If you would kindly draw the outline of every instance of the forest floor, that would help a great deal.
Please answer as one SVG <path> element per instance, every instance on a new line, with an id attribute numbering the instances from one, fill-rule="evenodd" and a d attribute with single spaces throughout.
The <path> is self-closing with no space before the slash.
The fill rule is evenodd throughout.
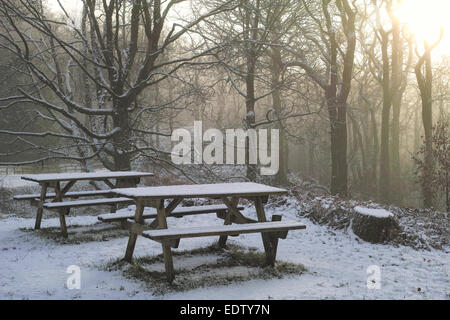
<path id="1" fill-rule="evenodd" d="M 229 238 L 227 250 L 219 250 L 214 245 L 216 238 L 202 238 L 182 239 L 179 249 L 174 249 L 175 283 L 167 286 L 164 276 L 159 243 L 139 237 L 137 242 L 134 265 L 121 262 L 127 242 L 127 233 L 112 225 L 98 223 L 96 216 L 99 212 L 84 212 L 80 215 L 68 217 L 69 239 L 65 240 L 58 236 L 59 219 L 45 215 L 40 232 L 32 230 L 34 223 L 33 214 L 25 206 L 6 212 L 4 203 L 0 215 L 0 299 L 375 299 L 450 299 L 450 253 L 447 215 L 428 213 L 430 219 L 421 217 L 415 225 L 410 222 L 418 212 L 399 208 L 390 208 L 404 228 L 404 240 L 383 244 L 373 244 L 362 241 L 349 228 L 351 222 L 343 214 L 337 215 L 336 207 L 354 206 L 353 202 L 341 202 L 333 198 L 318 197 L 295 192 L 267 204 L 266 215 L 283 214 L 283 220 L 294 220 L 306 223 L 306 229 L 291 231 L 286 239 L 279 242 L 275 269 L 261 267 L 263 248 L 260 234 L 247 234 Z M 223 224 L 212 214 L 169 220 L 170 226 Z M 68 278 L 67 267 L 77 265 L 81 270 L 81 289 L 70 290 L 65 286 Z M 367 273 L 372 265 L 380 269 L 380 289 L 369 289 L 367 283 L 373 275 Z M 254 209 L 247 206 L 242 213 L 255 218 Z M 134 205 L 121 210 L 134 211 Z M 378 207 L 369 202 L 367 206 Z"/>

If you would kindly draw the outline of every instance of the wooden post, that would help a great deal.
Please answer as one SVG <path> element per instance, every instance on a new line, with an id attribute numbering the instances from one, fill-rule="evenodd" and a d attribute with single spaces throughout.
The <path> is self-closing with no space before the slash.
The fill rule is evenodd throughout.
<path id="1" fill-rule="evenodd" d="M 246 217 L 235 207 L 232 204 L 226 197 L 223 197 L 221 198 L 225 205 L 226 205 L 232 216 L 232 222 L 241 223 L 239 224 L 248 223 L 253 223 L 258 221 Z"/>
<path id="2" fill-rule="evenodd" d="M 226 216 L 224 220 L 224 225 L 228 225 L 232 224 L 232 220 L 231 216 L 232 214 L 230 210 L 227 210 L 226 212 Z M 218 242 L 219 247 L 221 248 L 225 248 L 228 236 L 220 236 Z M 230 202 L 232 207 L 236 210 L 237 210 L 237 206 L 239 201 L 239 198 L 237 197 L 233 197 Z"/>
<path id="3" fill-rule="evenodd" d="M 35 225 L 35 229 L 40 229 L 41 222 L 42 218 L 43 210 L 43 205 L 45 201 L 47 189 L 48 189 L 48 184 L 46 183 L 42 183 L 41 186 L 41 191 L 40 200 L 38 206 L 37 212 Z"/>
<path id="4" fill-rule="evenodd" d="M 279 238 L 278 233 L 275 233 L 270 236 L 272 244 L 272 252 L 271 257 L 273 261 L 271 261 L 271 265 L 275 265 L 277 250 Z M 282 220 L 282 216 L 280 215 L 273 215 L 271 221 L 275 222 L 276 221 L 280 221 Z"/>
<path id="5" fill-rule="evenodd" d="M 56 183 L 55 181 L 55 197 L 53 201 L 54 202 L 58 202 L 62 201 L 62 197 L 60 183 L 58 180 Z"/>
<path id="6" fill-rule="evenodd" d="M 58 180 L 55 185 L 55 197 L 52 202 L 62 202 L 64 196 L 76 182 L 76 180 L 70 180 L 61 190 L 61 184 Z M 60 210 L 59 211 L 59 217 L 60 223 L 61 233 L 64 238 L 68 237 L 67 227 L 65 217 L 69 212 L 71 208 L 65 208 Z"/>
<path id="7" fill-rule="evenodd" d="M 171 214 L 171 212 L 184 200 L 181 198 L 176 198 L 171 201 L 165 209 L 165 215 L 166 217 Z M 158 217 L 152 221 L 149 227 L 152 229 L 154 229 L 158 227 L 159 226 L 159 222 Z"/>
<path id="8" fill-rule="evenodd" d="M 267 233 L 262 232 L 261 234 L 264 247 L 266 256 L 266 264 L 269 265 L 273 266 L 275 261 L 273 254 L 273 247 L 271 239 L 269 234 Z M 263 205 L 262 199 L 258 196 L 255 200 L 255 206 L 259 222 L 267 222 L 266 217 Z"/>
<path id="9" fill-rule="evenodd" d="M 170 242 L 166 241 L 167 240 L 162 240 L 162 247 L 165 265 L 166 274 L 168 282 L 172 283 L 174 276 L 174 272 L 172 255 L 171 251 Z M 164 203 L 164 199 L 160 199 L 156 201 L 157 209 L 158 229 L 167 229 L 167 223 L 165 210 Z"/>
<path id="10" fill-rule="evenodd" d="M 133 233 L 130 229 L 130 234 L 125 255 L 124 260 L 128 262 L 131 262 L 137 238 L 137 234 Z M 136 208 L 135 215 L 134 219 L 136 223 L 143 223 L 143 219 L 142 217 L 144 209 L 144 205 L 142 201 L 143 200 L 138 199 L 136 203 Z"/>
<path id="11" fill-rule="evenodd" d="M 62 234 L 63 237 L 66 238 L 68 237 L 67 227 L 65 217 L 66 214 L 68 214 L 70 209 L 68 208 L 66 209 L 61 209 L 59 212 L 60 225 Z"/>

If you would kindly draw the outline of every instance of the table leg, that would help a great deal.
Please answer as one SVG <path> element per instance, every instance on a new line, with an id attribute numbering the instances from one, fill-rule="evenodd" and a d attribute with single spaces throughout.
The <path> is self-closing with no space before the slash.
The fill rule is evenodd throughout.
<path id="1" fill-rule="evenodd" d="M 35 229 L 40 229 L 41 222 L 42 218 L 43 210 L 43 205 L 45 201 L 47 189 L 48 189 L 48 185 L 47 183 L 43 183 L 42 185 L 41 183 L 41 189 L 40 200 L 39 200 L 37 212 L 35 225 Z"/>
<path id="2" fill-rule="evenodd" d="M 264 247 L 266 256 L 266 264 L 269 265 L 273 266 L 275 262 L 274 249 L 273 244 L 271 240 L 270 234 L 262 232 L 261 234 Z M 267 222 L 266 217 L 262 200 L 259 196 L 255 200 L 255 206 L 259 222 Z"/>
<path id="3" fill-rule="evenodd" d="M 128 262 L 131 262 L 137 238 L 137 234 L 133 233 L 130 229 L 130 234 L 125 255 L 124 260 Z M 145 207 L 142 201 L 138 200 L 136 204 L 136 208 L 135 215 L 134 219 L 136 223 L 143 223 L 143 218 L 142 220 L 143 212 Z"/>
<path id="4" fill-rule="evenodd" d="M 59 202 L 63 201 L 64 196 L 75 183 L 77 181 L 69 181 L 64 188 L 61 189 L 61 185 L 59 181 L 57 181 L 55 187 L 55 197 L 53 201 L 54 202 Z M 59 213 L 59 217 L 60 223 L 61 233 L 64 238 L 68 237 L 67 227 L 65 217 L 69 212 L 69 209 L 62 209 L 57 213 Z"/>
<path id="5" fill-rule="evenodd" d="M 228 236 L 220 236 L 218 242 L 219 247 L 221 248 L 225 248 Z M 232 212 L 229 210 L 227 210 L 225 220 L 224 225 L 228 225 L 232 224 L 232 220 L 231 215 L 232 217 Z M 237 197 L 233 197 L 230 202 L 231 206 L 236 210 L 237 210 L 237 206 L 239 202 L 239 198 Z"/>
<path id="6" fill-rule="evenodd" d="M 172 283 L 174 276 L 174 272 L 173 261 L 170 244 L 168 241 L 162 240 L 162 247 L 164 260 L 167 279 L 169 283 Z M 157 201 L 157 209 L 158 229 L 167 229 L 167 223 L 165 209 L 164 204 L 164 200 L 162 199 Z"/>
<path id="7" fill-rule="evenodd" d="M 273 263 L 275 263 L 279 238 L 279 236 L 274 234 L 273 233 L 270 237 L 272 245 L 272 253 Z M 271 220 L 272 222 L 279 221 L 277 222 L 281 221 L 281 215 L 272 215 L 272 218 Z"/>
<path id="8" fill-rule="evenodd" d="M 167 241 L 163 241 L 162 246 L 164 259 L 166 272 L 167 279 L 169 283 L 172 283 L 174 279 L 174 270 L 171 249 L 170 245 L 165 242 Z"/>
<path id="9" fill-rule="evenodd" d="M 55 185 L 55 197 L 53 201 L 54 202 L 58 202 L 62 201 L 62 196 L 60 182 L 56 182 Z"/>
<path id="10" fill-rule="evenodd" d="M 165 215 L 166 217 L 170 215 L 175 208 L 181 203 L 183 199 L 179 198 L 176 198 L 171 201 L 165 209 Z M 158 227 L 159 223 L 158 217 L 151 222 L 149 227 L 152 229 L 154 229 Z"/>
<path id="11" fill-rule="evenodd" d="M 242 224 L 247 223 L 254 223 L 258 221 L 246 217 L 240 213 L 240 211 L 236 209 L 238 208 L 233 207 L 232 203 L 225 197 L 221 197 L 222 200 L 227 207 L 229 212 L 231 212 L 232 217 L 232 221 L 238 223 Z"/>
<path id="12" fill-rule="evenodd" d="M 59 211 L 60 226 L 61 228 L 62 236 L 66 238 L 68 237 L 67 227 L 65 217 L 67 213 L 68 215 L 69 209 L 63 209 Z"/>

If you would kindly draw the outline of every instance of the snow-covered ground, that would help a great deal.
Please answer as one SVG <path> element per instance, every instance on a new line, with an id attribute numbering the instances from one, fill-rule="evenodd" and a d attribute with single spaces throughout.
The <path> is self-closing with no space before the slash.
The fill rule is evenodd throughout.
<path id="1" fill-rule="evenodd" d="M 79 244 L 59 244 L 53 240 L 38 236 L 35 232 L 25 232 L 18 228 L 33 228 L 34 220 L 5 215 L 0 220 L 0 299 L 272 299 L 450 299 L 450 267 L 449 250 L 418 251 L 409 247 L 395 247 L 388 245 L 374 245 L 359 240 L 353 235 L 338 231 L 332 231 L 327 227 L 313 224 L 307 219 L 298 217 L 296 206 L 289 202 L 285 206 L 275 209 L 267 209 L 267 216 L 282 212 L 284 220 L 301 221 L 307 225 L 306 230 L 291 231 L 286 240 L 280 240 L 277 259 L 302 264 L 309 270 L 305 273 L 278 279 L 238 282 L 225 286 L 202 288 L 180 292 L 172 292 L 163 296 L 155 295 L 143 282 L 126 278 L 121 271 L 106 271 L 101 267 L 112 260 L 123 257 L 128 237 L 122 237 L 100 242 L 87 242 Z M 168 220 L 169 226 L 175 226 L 223 224 L 212 214 Z M 161 254 L 160 244 L 140 237 L 136 244 L 135 257 Z M 263 251 L 260 234 L 248 234 L 233 238 L 228 241 L 247 247 L 255 247 Z M 70 290 L 66 288 L 66 280 L 71 275 L 65 272 L 71 264 L 81 267 L 81 289 Z M 182 239 L 179 250 L 186 250 L 207 246 L 218 239 L 214 238 L 204 238 Z M 367 289 L 368 269 L 374 265 L 380 268 L 381 289 Z M 97 222 L 97 217 L 81 216 L 67 218 L 68 225 L 91 225 Z M 42 228 L 59 225 L 58 219 L 43 219 Z M 181 257 L 174 256 L 174 268 L 182 264 Z M 253 210 L 246 208 L 244 214 L 254 216 Z M 132 207 L 123 210 L 133 211 Z"/>
<path id="2" fill-rule="evenodd" d="M 37 184 L 35 183 L 30 181 L 24 180 L 21 179 L 21 175 L 0 175 L 0 188 L 15 188 L 29 186 L 34 186 Z"/>

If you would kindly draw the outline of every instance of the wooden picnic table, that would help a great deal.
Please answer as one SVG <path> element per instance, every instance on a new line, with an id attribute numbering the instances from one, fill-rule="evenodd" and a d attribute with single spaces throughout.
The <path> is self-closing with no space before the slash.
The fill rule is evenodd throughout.
<path id="1" fill-rule="evenodd" d="M 37 212 L 36 216 L 35 229 L 40 229 L 43 211 L 46 199 L 50 198 L 53 205 L 57 206 L 57 203 L 63 202 L 63 199 L 66 195 L 71 197 L 103 195 L 112 194 L 111 192 L 103 190 L 99 190 L 79 192 L 68 192 L 78 181 L 102 181 L 111 189 L 115 188 L 126 183 L 129 185 L 137 185 L 142 177 L 153 176 L 153 173 L 132 171 L 102 171 L 100 172 L 64 173 L 36 174 L 22 176 L 21 179 L 31 181 L 38 183 L 41 187 L 39 195 L 19 195 L 13 198 L 19 200 L 28 199 L 32 200 L 32 203 L 37 206 Z M 67 229 L 65 221 L 65 214 L 69 212 L 66 207 L 61 207 L 60 218 L 61 228 L 64 236 L 67 236 Z M 92 203 L 86 201 L 86 204 L 98 205 L 100 202 L 91 200 Z M 51 194 L 47 193 L 49 188 L 53 188 L 55 192 Z M 115 179 L 115 184 L 110 180 Z M 80 207 L 80 202 L 75 205 Z M 61 185 L 66 182 L 64 186 Z"/>
<path id="2" fill-rule="evenodd" d="M 295 222 L 281 222 L 281 216 L 274 215 L 271 222 L 267 222 L 264 206 L 270 196 L 287 194 L 286 190 L 260 184 L 248 182 L 232 183 L 162 186 L 133 188 L 120 188 L 112 190 L 115 194 L 133 199 L 137 205 L 133 221 L 129 221 L 130 233 L 124 260 L 131 262 L 138 234 L 161 243 L 168 281 L 172 281 L 174 277 L 171 247 L 178 247 L 180 238 L 210 236 L 215 235 L 219 236 L 219 246 L 224 247 L 228 236 L 233 236 L 244 233 L 260 232 L 266 255 L 266 264 L 274 265 L 278 241 L 278 238 L 285 238 L 288 230 L 306 228 L 303 224 Z M 220 199 L 228 209 L 225 215 L 216 215 L 225 221 L 223 226 L 183 228 L 168 228 L 166 219 L 183 200 L 189 198 Z M 246 217 L 238 210 L 239 199 L 246 199 L 253 202 L 257 213 L 257 220 Z M 156 208 L 157 216 L 150 225 L 150 230 L 145 230 L 143 214 L 145 206 Z M 165 206 L 165 200 L 171 201 Z"/>

